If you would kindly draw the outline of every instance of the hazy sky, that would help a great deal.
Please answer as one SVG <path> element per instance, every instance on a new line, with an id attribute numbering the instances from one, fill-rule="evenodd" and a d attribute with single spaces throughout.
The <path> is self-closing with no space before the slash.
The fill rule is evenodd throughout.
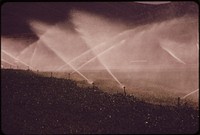
<path id="1" fill-rule="evenodd" d="M 38 68 L 55 69 L 63 65 L 64 63 L 69 62 L 77 69 L 98 68 L 105 68 L 105 67 L 121 69 L 133 68 L 150 67 L 157 68 L 161 67 L 180 66 L 190 67 L 197 64 L 198 20 L 198 7 L 196 3 L 192 2 L 169 2 L 163 3 L 113 2 L 81 2 L 77 3 L 49 2 L 30 3 L 18 2 L 19 3 L 9 2 L 2 6 L 1 22 L 2 33 L 1 37 L 2 41 L 2 48 L 5 51 L 2 55 L 5 61 L 12 62 L 6 56 L 6 51 L 13 56 L 18 58 L 24 62 Z"/>
<path id="2" fill-rule="evenodd" d="M 186 15 L 190 15 L 195 16 L 198 12 L 198 7 L 196 3 L 192 2 L 175 2 L 157 5 L 144 4 L 133 2 L 106 2 L 102 3 L 94 2 L 80 2 L 76 3 L 70 2 L 72 3 L 66 2 L 68 3 L 58 2 L 41 2 L 37 3 L 25 2 L 10 2 L 8 3 L 4 3 L 1 10 L 2 11 L 1 16 L 1 21 L 2 35 L 11 35 L 18 36 L 18 34 L 32 34 L 36 36 L 31 30 L 28 22 L 31 20 L 36 20 L 44 22 L 49 24 L 53 24 L 64 21 L 70 20 L 70 11 L 76 9 L 76 10 L 87 11 L 94 14 L 105 17 L 110 20 L 124 23 L 127 25 L 138 25 L 147 24 L 152 22 L 161 21 L 178 17 Z M 73 28 L 73 23 L 72 26 Z"/>

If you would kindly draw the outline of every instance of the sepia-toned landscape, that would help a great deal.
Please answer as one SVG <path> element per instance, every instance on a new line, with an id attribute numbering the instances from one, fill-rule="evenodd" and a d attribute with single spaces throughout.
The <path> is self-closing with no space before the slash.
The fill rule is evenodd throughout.
<path id="1" fill-rule="evenodd" d="M 30 3 L 22 2 L 16 3 L 12 2 L 3 4 L 1 17 L 2 22 L 1 26 L 2 30 L 1 37 L 1 104 L 2 132 L 6 134 L 180 134 L 193 134 L 199 131 L 199 20 L 199 13 L 198 4 L 194 2 L 169 2 L 164 2 L 52 2 L 47 3 L 41 2 L 34 2 Z"/>

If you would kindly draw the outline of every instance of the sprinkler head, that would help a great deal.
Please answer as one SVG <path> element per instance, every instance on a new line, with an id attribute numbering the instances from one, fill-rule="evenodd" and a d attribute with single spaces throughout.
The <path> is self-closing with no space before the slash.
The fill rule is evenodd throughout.
<path id="1" fill-rule="evenodd" d="M 125 86 L 124 85 L 120 85 L 121 88 L 125 88 Z"/>
<path id="2" fill-rule="evenodd" d="M 93 81 L 90 81 L 87 83 L 92 84 L 93 84 Z"/>

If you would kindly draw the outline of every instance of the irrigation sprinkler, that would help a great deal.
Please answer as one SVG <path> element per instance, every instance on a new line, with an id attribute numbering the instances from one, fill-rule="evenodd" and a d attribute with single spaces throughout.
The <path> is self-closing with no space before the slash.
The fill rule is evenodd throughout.
<path id="1" fill-rule="evenodd" d="M 126 96 L 125 86 L 123 87 L 124 91 L 124 95 Z"/>
<path id="2" fill-rule="evenodd" d="M 70 81 L 70 73 L 68 73 L 68 77 Z"/>
<path id="3" fill-rule="evenodd" d="M 180 107 L 180 97 L 178 97 L 177 102 L 177 106 Z"/>
<path id="4" fill-rule="evenodd" d="M 93 91 L 95 86 L 94 83 L 94 82 L 92 83 L 93 87 Z"/>

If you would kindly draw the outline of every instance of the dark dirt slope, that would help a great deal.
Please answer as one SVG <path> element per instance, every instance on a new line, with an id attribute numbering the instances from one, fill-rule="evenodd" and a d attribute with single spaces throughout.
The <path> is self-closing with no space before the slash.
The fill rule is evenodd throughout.
<path id="1" fill-rule="evenodd" d="M 3 133 L 10 134 L 24 133 L 25 134 L 47 134 L 80 133 L 188 133 L 194 133 L 198 131 L 199 112 L 188 106 L 176 107 L 154 105 L 146 103 L 137 99 L 132 96 L 125 96 L 121 94 L 115 94 L 113 95 L 103 92 L 97 88 L 82 88 L 78 87 L 75 81 L 62 79 L 42 77 L 35 74 L 30 71 L 10 70 L 1 69 L 1 122 L 2 129 Z"/>

